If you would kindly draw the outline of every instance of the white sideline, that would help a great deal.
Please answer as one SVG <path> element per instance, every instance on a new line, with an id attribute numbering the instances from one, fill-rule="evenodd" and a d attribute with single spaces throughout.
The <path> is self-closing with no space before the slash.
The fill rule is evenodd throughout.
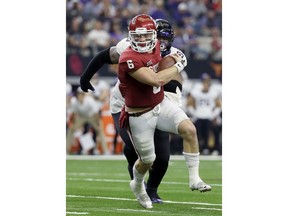
<path id="1" fill-rule="evenodd" d="M 126 160 L 125 156 L 123 155 L 66 155 L 66 160 Z M 200 160 L 204 160 L 213 161 L 222 160 L 222 156 L 202 155 L 200 155 Z M 184 156 L 182 155 L 171 155 L 170 158 L 171 161 L 176 160 L 184 160 Z"/>

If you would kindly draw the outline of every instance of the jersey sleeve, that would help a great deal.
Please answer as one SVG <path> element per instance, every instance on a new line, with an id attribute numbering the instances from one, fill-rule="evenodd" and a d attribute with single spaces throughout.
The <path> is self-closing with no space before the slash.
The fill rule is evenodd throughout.
<path id="1" fill-rule="evenodd" d="M 187 59 L 184 53 L 180 50 L 178 48 L 172 47 L 171 49 L 171 53 L 168 55 L 178 54 L 181 58 L 187 62 Z"/>
<path id="2" fill-rule="evenodd" d="M 128 73 L 134 71 L 138 70 L 139 68 L 143 67 L 142 62 L 136 59 L 122 59 L 119 63 L 119 67 L 121 67 L 122 71 L 124 71 Z"/>

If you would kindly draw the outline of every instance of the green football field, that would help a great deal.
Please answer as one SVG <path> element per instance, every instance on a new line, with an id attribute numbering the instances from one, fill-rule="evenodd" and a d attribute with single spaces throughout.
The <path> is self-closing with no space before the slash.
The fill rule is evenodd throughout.
<path id="1" fill-rule="evenodd" d="M 114 215 L 135 215 L 139 216 L 144 215 L 176 215 L 183 216 L 187 215 L 204 216 L 218 216 L 222 215 L 222 159 L 213 160 L 201 159 L 200 166 L 200 174 L 201 178 L 212 186 L 212 191 L 204 193 L 197 191 L 191 191 L 188 186 L 188 171 L 184 160 L 181 156 L 171 157 L 168 170 L 157 192 L 163 200 L 165 204 L 153 204 L 153 208 L 148 210 L 140 206 L 131 191 L 129 185 L 130 180 L 127 169 L 127 163 L 122 156 L 111 157 L 92 156 L 87 158 L 79 157 L 67 157 L 66 164 L 66 215 L 90 215 L 88 216 L 101 215 L 105 216 Z"/>

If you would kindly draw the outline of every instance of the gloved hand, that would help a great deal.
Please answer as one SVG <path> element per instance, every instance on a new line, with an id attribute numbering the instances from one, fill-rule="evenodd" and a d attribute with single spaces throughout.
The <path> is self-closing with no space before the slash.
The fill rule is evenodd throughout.
<path id="1" fill-rule="evenodd" d="M 176 63 L 174 65 L 177 69 L 179 74 L 187 65 L 187 62 L 185 58 L 183 57 L 178 53 L 176 54 L 170 55 L 175 59 Z"/>
<path id="2" fill-rule="evenodd" d="M 177 54 L 180 58 L 181 56 L 181 62 L 185 68 L 187 65 L 187 60 L 185 56 L 182 52 L 178 51 L 177 50 Z"/>
<path id="3" fill-rule="evenodd" d="M 92 85 L 89 80 L 86 79 L 81 76 L 80 81 L 80 86 L 82 90 L 82 91 L 87 92 L 88 92 L 89 88 L 91 91 L 95 91 L 94 87 Z"/>

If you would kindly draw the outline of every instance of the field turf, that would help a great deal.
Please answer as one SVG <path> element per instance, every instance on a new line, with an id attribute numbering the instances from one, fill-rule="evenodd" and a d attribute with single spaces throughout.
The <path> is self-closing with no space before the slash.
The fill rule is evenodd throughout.
<path id="1" fill-rule="evenodd" d="M 183 216 L 187 215 L 202 216 L 222 216 L 222 160 L 207 160 L 201 159 L 200 166 L 200 174 L 201 178 L 212 186 L 212 191 L 203 193 L 196 191 L 191 191 L 188 186 L 188 171 L 184 159 L 180 156 L 171 158 L 167 172 L 158 190 L 158 194 L 163 200 L 165 204 L 153 204 L 153 208 L 148 210 L 141 207 L 136 200 L 129 187 L 129 177 L 127 169 L 127 163 L 124 157 L 118 156 L 116 159 L 111 156 L 107 158 L 99 156 L 92 156 L 88 161 L 86 157 L 72 158 L 67 157 L 66 164 L 66 215 L 87 215 L 91 216 L 98 215 L 104 216 L 117 215 L 129 216 L 135 215 L 140 216 L 144 215 L 175 216 Z"/>

